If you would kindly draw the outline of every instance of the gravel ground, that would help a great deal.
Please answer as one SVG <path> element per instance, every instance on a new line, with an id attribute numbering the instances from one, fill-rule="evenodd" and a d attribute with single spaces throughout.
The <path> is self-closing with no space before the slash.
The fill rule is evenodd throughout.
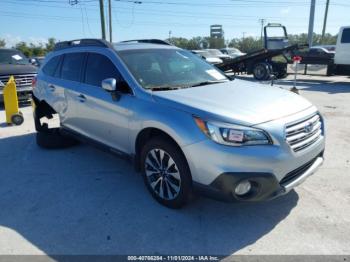
<path id="1" fill-rule="evenodd" d="M 34 125 L 31 116 L 31 108 L 25 105 L 21 108 L 25 118 L 23 126 L 6 126 L 3 108 L 0 113 L 0 254 L 218 254 L 222 255 L 239 254 L 350 254 L 350 83 L 350 78 L 344 77 L 299 76 L 300 93 L 316 104 L 326 119 L 327 142 L 326 161 L 320 170 L 294 191 L 283 197 L 269 202 L 246 204 L 230 204 L 199 197 L 193 203 L 181 210 L 172 210 L 162 207 L 153 200 L 147 191 L 139 174 L 135 173 L 132 166 L 127 162 L 87 145 L 80 145 L 69 149 L 48 151 L 38 148 L 35 142 Z M 277 82 L 276 86 L 290 87 L 292 83 L 289 79 Z M 248 81 L 253 81 L 250 77 L 242 76 Z"/>

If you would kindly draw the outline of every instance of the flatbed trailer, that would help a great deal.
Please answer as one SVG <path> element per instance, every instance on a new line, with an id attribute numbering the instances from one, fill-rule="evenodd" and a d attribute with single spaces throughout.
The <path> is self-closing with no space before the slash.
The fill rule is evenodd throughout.
<path id="1" fill-rule="evenodd" d="M 236 74 L 241 73 L 253 74 L 257 80 L 267 80 L 273 75 L 278 78 L 283 78 L 287 76 L 287 64 L 292 63 L 292 57 L 297 50 L 303 49 L 309 46 L 306 44 L 299 44 L 289 45 L 287 33 L 285 26 L 278 24 L 272 24 L 270 23 L 264 27 L 264 40 L 265 48 L 251 52 L 245 55 L 226 61 L 216 66 L 223 71 L 232 71 Z M 270 35 L 271 31 L 279 31 L 278 35 Z M 284 59 L 273 59 L 279 56 Z"/>
<path id="2" fill-rule="evenodd" d="M 257 80 L 265 80 L 269 79 L 271 74 L 275 75 L 278 78 L 284 78 L 287 74 L 287 64 L 292 63 L 292 57 L 295 51 L 305 48 L 308 45 L 302 45 L 296 44 L 279 49 L 270 50 L 266 48 L 251 52 L 245 55 L 231 59 L 221 64 L 217 65 L 217 67 L 224 71 L 231 71 L 236 74 L 241 73 L 253 74 Z M 273 58 L 278 56 L 282 56 L 285 62 L 279 61 L 274 61 Z"/>

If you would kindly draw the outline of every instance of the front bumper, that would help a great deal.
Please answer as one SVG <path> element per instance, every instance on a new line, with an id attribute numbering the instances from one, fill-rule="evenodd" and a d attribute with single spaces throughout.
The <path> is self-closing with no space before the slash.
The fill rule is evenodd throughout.
<path id="1" fill-rule="evenodd" d="M 285 183 L 282 183 L 276 179 L 275 175 L 270 173 L 224 173 L 220 175 L 209 185 L 205 185 L 195 182 L 194 187 L 196 192 L 215 199 L 225 201 L 260 201 L 273 199 L 282 195 L 285 195 L 295 187 L 302 183 L 310 176 L 316 172 L 318 168 L 322 165 L 324 160 L 322 151 L 320 155 L 313 159 L 311 164 L 307 163 L 307 167 L 299 174 L 292 179 Z M 243 196 L 239 196 L 234 193 L 234 190 L 239 183 L 247 180 L 251 182 L 252 188 L 250 192 Z"/>
<path id="2" fill-rule="evenodd" d="M 287 142 L 283 131 L 286 124 L 296 120 L 302 119 L 304 115 L 314 114 L 312 107 L 310 110 L 282 119 L 262 124 L 258 128 L 268 131 L 274 142 L 272 145 L 268 145 L 244 146 L 240 147 L 220 145 L 208 139 L 182 147 L 191 171 L 193 183 L 197 191 L 201 192 L 216 198 L 236 200 L 256 201 L 273 198 L 287 193 L 293 188 L 300 184 L 308 177 L 314 173 L 323 162 L 323 154 L 325 146 L 325 136 L 324 132 L 312 145 L 302 150 L 295 152 Z M 238 183 L 247 180 L 255 182 L 256 187 L 251 194 L 246 197 L 238 197 L 233 194 L 234 190 Z"/>

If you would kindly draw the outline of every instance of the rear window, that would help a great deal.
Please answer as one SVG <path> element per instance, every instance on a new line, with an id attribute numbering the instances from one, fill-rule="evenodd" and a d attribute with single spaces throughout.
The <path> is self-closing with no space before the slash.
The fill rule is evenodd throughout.
<path id="1" fill-rule="evenodd" d="M 61 56 L 56 56 L 52 58 L 51 58 L 42 69 L 44 73 L 45 74 L 49 76 L 54 76 L 57 68 L 58 68 L 59 63 L 61 58 Z"/>
<path id="2" fill-rule="evenodd" d="M 70 54 L 65 54 L 61 71 L 61 78 L 68 80 L 75 81 L 80 81 L 80 74 L 83 63 L 85 53 L 68 53 Z"/>
<path id="3" fill-rule="evenodd" d="M 341 39 L 341 43 L 350 43 L 350 28 L 347 28 L 343 30 Z"/>
<path id="4" fill-rule="evenodd" d="M 86 67 L 85 82 L 87 84 L 101 87 L 102 83 L 101 85 L 102 80 L 109 78 L 114 78 L 118 81 L 120 77 L 119 78 L 119 73 L 116 68 L 114 64 L 112 63 L 110 59 L 103 55 L 98 54 L 94 53 L 89 53 Z"/>

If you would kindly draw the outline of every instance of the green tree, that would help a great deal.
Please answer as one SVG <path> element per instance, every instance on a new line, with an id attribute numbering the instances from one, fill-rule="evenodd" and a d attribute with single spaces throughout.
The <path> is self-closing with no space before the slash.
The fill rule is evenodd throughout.
<path id="1" fill-rule="evenodd" d="M 0 39 L 0 47 L 5 47 L 6 45 L 6 43 L 4 39 Z"/>
<path id="2" fill-rule="evenodd" d="M 18 50 L 22 52 L 25 56 L 30 57 L 31 57 L 33 53 L 31 48 L 29 47 L 28 47 L 27 43 L 26 43 L 22 41 L 22 42 L 17 43 L 15 47 Z"/>
<path id="3" fill-rule="evenodd" d="M 225 46 L 225 42 L 224 38 L 212 38 L 212 36 L 209 40 L 209 44 L 210 48 L 214 49 L 218 49 L 226 47 Z"/>
<path id="4" fill-rule="evenodd" d="M 53 50 L 57 41 L 56 40 L 55 38 L 49 38 L 48 41 L 45 46 L 46 52 L 49 52 Z"/>
<path id="5" fill-rule="evenodd" d="M 262 48 L 262 44 L 260 38 L 255 38 L 250 36 L 250 37 L 241 38 L 237 38 L 233 39 L 229 42 L 229 47 L 233 47 L 237 48 L 243 52 L 248 53 Z"/>

